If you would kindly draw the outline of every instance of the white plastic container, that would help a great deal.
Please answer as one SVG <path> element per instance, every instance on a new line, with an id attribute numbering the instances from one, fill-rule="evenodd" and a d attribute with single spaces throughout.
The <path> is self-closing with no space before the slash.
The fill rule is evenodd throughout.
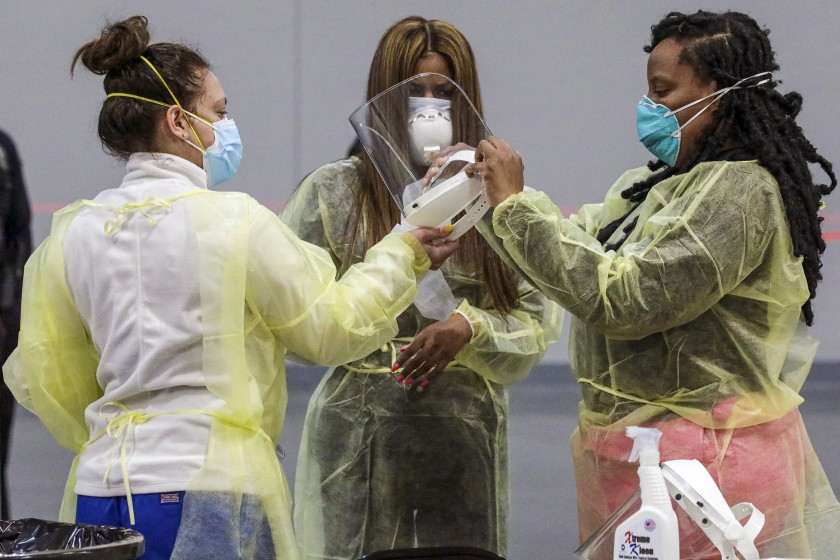
<path id="1" fill-rule="evenodd" d="M 613 560 L 680 560 L 680 552 L 678 521 L 660 468 L 659 441 L 662 434 L 658 429 L 637 427 L 626 427 L 626 434 L 635 440 L 629 461 L 639 460 L 640 465 L 638 471 L 641 493 L 641 508 L 617 526 L 614 537 Z"/>

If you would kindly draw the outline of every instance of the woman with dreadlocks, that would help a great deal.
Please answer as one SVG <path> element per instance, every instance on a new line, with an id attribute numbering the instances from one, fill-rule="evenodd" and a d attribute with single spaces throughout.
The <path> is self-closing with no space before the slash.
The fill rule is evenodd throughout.
<path id="1" fill-rule="evenodd" d="M 627 461 L 632 441 L 623 434 L 625 426 L 642 425 L 661 429 L 661 460 L 697 458 L 707 467 L 730 505 L 749 501 L 766 515 L 766 524 L 756 540 L 762 556 L 835 558 L 839 549 L 840 508 L 810 443 L 797 407 L 803 401 L 799 394 L 817 347 L 806 331 L 814 319 L 813 305 L 824 248 L 818 211 L 837 183 L 831 164 L 819 155 L 795 121 L 803 100 L 798 93 L 781 94 L 771 74 L 778 69 L 766 30 L 745 14 L 699 12 L 692 14 L 671 13 L 653 27 L 647 69 L 649 91 L 637 107 L 640 139 L 659 161 L 627 172 L 610 188 L 602 204 L 584 206 L 578 214 L 566 219 L 544 193 L 523 190 L 523 165 L 517 152 L 496 137 L 477 145 L 475 172 L 481 175 L 495 212 L 482 226 L 484 235 L 505 258 L 551 298 L 571 312 L 570 362 L 582 389 L 579 427 L 572 439 L 577 481 L 580 536 L 585 539 L 637 488 L 636 465 Z M 682 559 L 703 557 L 712 544 L 684 517 L 680 518 Z M 828 177 L 828 184 L 817 184 L 808 165 L 817 164 Z"/>

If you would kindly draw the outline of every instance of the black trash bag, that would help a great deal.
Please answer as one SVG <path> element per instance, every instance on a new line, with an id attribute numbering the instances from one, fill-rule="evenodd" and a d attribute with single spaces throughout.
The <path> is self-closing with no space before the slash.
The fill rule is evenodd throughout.
<path id="1" fill-rule="evenodd" d="M 10 521 L 0 521 L 0 558 L 33 558 L 44 559 L 95 558 L 104 560 L 135 559 L 144 553 L 143 537 L 139 532 L 124 528 L 83 524 L 73 524 L 30 518 Z M 55 554 L 41 554 L 51 552 Z"/>

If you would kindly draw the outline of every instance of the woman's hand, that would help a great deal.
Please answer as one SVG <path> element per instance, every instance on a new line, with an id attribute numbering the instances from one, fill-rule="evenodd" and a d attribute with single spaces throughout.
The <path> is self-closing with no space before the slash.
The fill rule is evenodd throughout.
<path id="1" fill-rule="evenodd" d="M 431 261 L 431 269 L 436 270 L 440 268 L 446 260 L 452 254 L 460 247 L 460 240 L 450 240 L 446 239 L 453 229 L 452 226 L 446 226 L 442 228 L 418 228 L 410 232 L 423 246 Z"/>
<path id="2" fill-rule="evenodd" d="M 521 156 L 506 142 L 492 135 L 488 140 L 482 140 L 477 147 L 475 157 L 476 163 L 467 167 L 466 172 L 468 176 L 478 175 L 481 179 L 485 194 L 494 208 L 510 196 L 521 192 L 524 188 L 524 166 Z"/>
<path id="3" fill-rule="evenodd" d="M 447 366 L 455 357 L 462 347 L 468 343 L 472 336 L 472 330 L 466 318 L 459 313 L 455 313 L 446 320 L 431 324 L 420 332 L 410 344 L 402 347 L 396 363 L 392 367 L 393 372 L 401 368 L 396 380 L 410 387 L 415 387 L 419 391 L 424 390 L 434 378 L 444 371 Z"/>
<path id="4" fill-rule="evenodd" d="M 455 153 L 466 150 L 470 151 L 475 150 L 475 147 L 461 142 L 442 150 L 427 171 L 423 179 L 423 186 L 427 187 L 443 166 L 448 161 L 450 156 Z"/>

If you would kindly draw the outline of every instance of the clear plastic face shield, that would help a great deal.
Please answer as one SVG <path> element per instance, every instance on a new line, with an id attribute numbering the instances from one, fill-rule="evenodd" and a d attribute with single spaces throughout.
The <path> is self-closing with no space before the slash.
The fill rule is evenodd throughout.
<path id="1" fill-rule="evenodd" d="M 438 227 L 449 225 L 454 218 L 458 218 L 448 239 L 455 239 L 470 229 L 489 208 L 479 177 L 467 178 L 464 168 L 475 160 L 473 149 L 454 153 L 427 186 L 423 187 L 422 178 L 441 151 L 459 142 L 474 146 L 491 135 L 478 112 L 462 88 L 448 77 L 433 73 L 423 73 L 412 77 L 380 93 L 351 114 L 350 121 L 359 139 L 402 213 L 404 222 L 416 227 Z M 448 98 L 426 96 L 428 91 L 446 91 Z"/>

